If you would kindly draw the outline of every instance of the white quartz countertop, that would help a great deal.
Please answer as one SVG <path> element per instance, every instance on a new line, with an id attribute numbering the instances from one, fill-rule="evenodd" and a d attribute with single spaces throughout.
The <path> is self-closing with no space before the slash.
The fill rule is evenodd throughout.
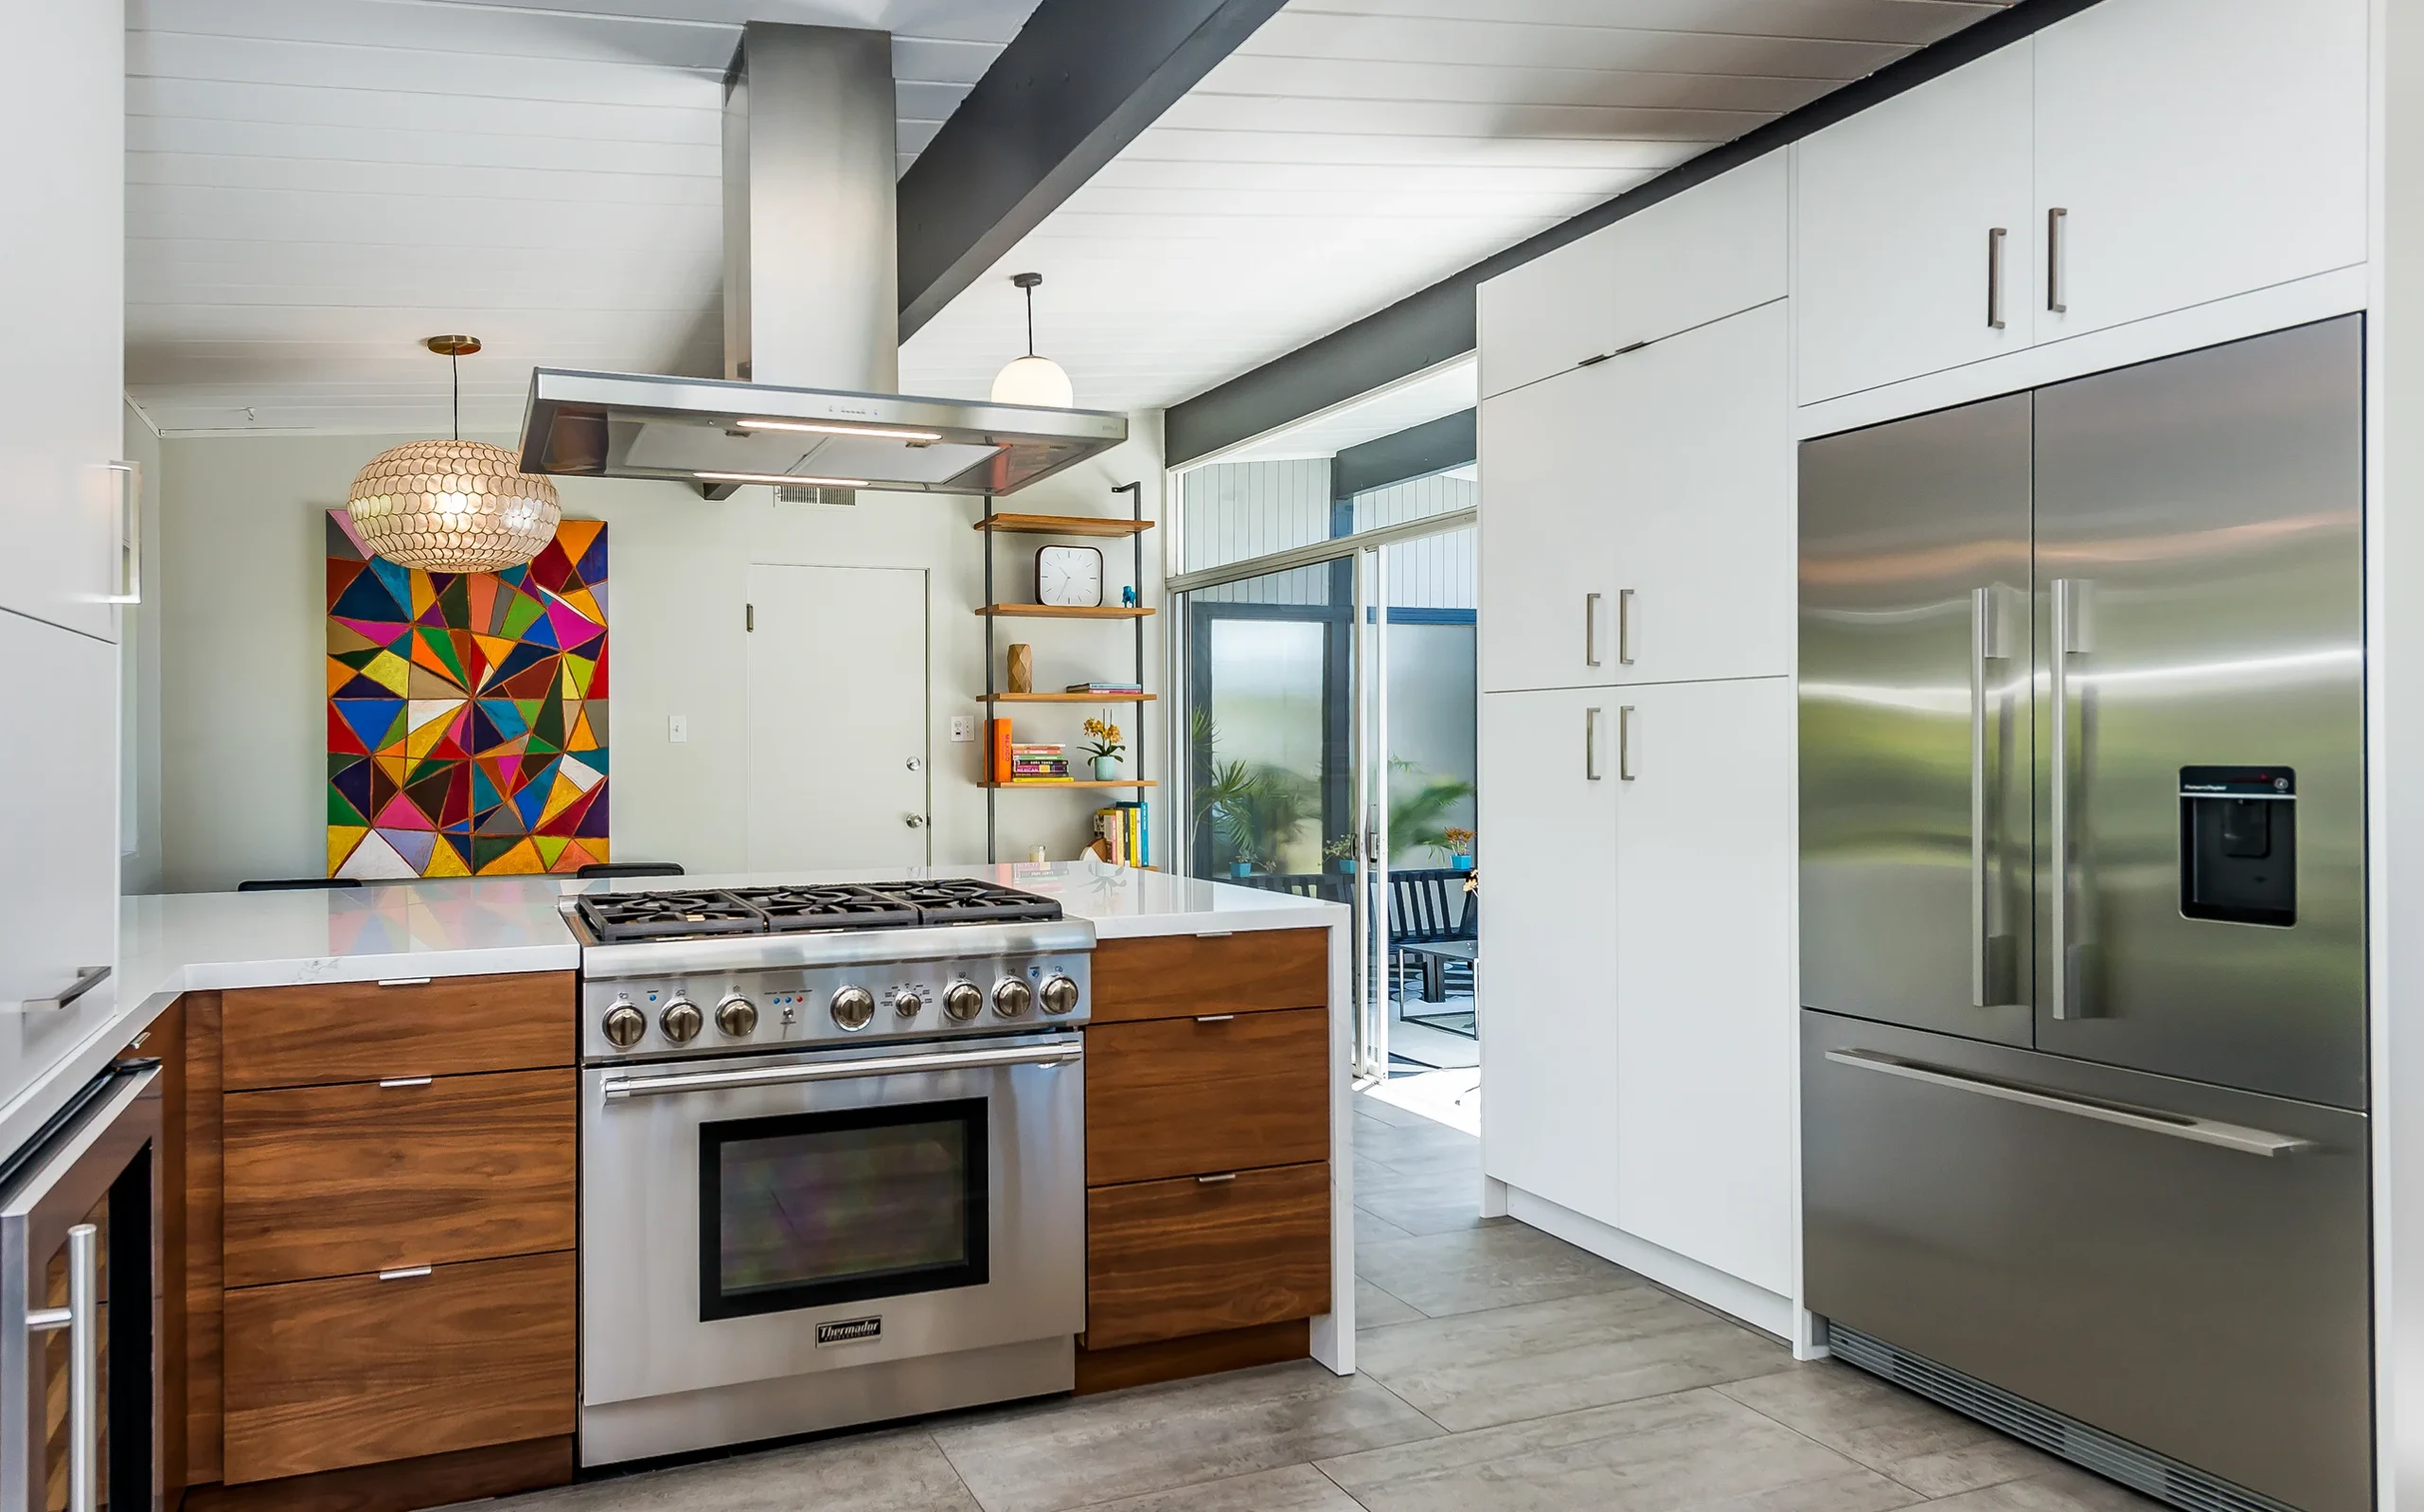
<path id="1" fill-rule="evenodd" d="M 979 877 L 1058 899 L 1068 916 L 1093 920 L 1100 939 L 1341 925 L 1348 916 L 1343 904 L 1083 861 L 883 870 L 796 871 L 582 882 L 560 878 L 491 879 L 377 883 L 355 889 L 155 895 L 122 899 L 117 964 L 111 978 L 64 1009 L 0 1011 L 0 1159 L 27 1139 L 184 991 L 577 969 L 580 952 L 561 914 L 563 897 L 580 892 L 864 881 L 931 877 Z"/>

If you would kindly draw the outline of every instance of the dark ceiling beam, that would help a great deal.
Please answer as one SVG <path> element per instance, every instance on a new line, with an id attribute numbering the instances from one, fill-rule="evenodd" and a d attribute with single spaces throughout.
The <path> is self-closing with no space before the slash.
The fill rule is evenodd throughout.
<path id="1" fill-rule="evenodd" d="M 1164 421 L 1166 464 L 1174 467 L 1271 431 L 1471 351 L 1477 347 L 1476 289 L 1485 281 L 2083 10 L 2097 0 L 2021 0 L 2008 9 L 1914 53 L 1371 314 L 1167 409 Z"/>
<path id="2" fill-rule="evenodd" d="M 1279 9 L 1285 0 L 1044 0 L 898 184 L 900 337 L 905 341 L 979 277 Z"/>
<path id="3" fill-rule="evenodd" d="M 1339 451 L 1332 460 L 1332 494 L 1339 499 L 1473 463 L 1477 458 L 1477 410 L 1470 408 Z"/>

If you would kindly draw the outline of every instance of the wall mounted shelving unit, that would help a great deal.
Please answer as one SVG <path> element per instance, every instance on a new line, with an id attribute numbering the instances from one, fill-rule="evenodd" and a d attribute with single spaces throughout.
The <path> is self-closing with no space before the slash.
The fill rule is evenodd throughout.
<path id="1" fill-rule="evenodd" d="M 1138 704 L 1141 712 L 1130 742 L 1133 770 L 1144 771 L 1141 705 L 1158 698 L 1150 691 L 1130 694 L 1046 692 L 1009 693 L 999 688 L 996 625 L 1004 618 L 1043 618 L 1130 622 L 1133 628 L 1135 681 L 1141 688 L 1145 679 L 1144 619 L 1156 612 L 1142 602 L 1144 548 L 1143 536 L 1155 523 L 1142 518 L 1142 483 L 1129 483 L 1112 490 L 1131 495 L 1131 516 L 1068 516 L 995 512 L 990 497 L 975 528 L 986 535 L 984 600 L 973 612 L 986 619 L 986 689 L 979 700 L 991 709 L 1007 704 Z M 1005 534 L 1132 540 L 1133 550 L 1132 580 L 1140 600 L 1139 604 L 1070 607 L 1000 601 L 996 596 L 995 544 Z M 1122 780 L 980 781 L 987 793 L 988 861 L 998 862 L 998 792 L 1008 790 L 1150 790 L 1158 783 L 1141 777 Z M 990 772 L 989 732 L 985 762 Z"/>

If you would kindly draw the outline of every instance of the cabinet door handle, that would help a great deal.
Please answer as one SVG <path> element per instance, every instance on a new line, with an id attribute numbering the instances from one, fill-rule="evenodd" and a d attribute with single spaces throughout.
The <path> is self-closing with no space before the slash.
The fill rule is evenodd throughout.
<path id="1" fill-rule="evenodd" d="M 425 1277 L 431 1273 L 432 1267 L 425 1265 L 384 1270 L 377 1272 L 377 1277 L 381 1282 Z"/>
<path id="2" fill-rule="evenodd" d="M 1989 229 L 1987 246 L 1987 324 L 1991 329 L 2000 330 L 2005 328 L 2003 295 L 2005 245 L 2007 234 L 2006 228 L 1998 226 Z"/>
<path id="3" fill-rule="evenodd" d="M 1599 781 L 1602 777 L 1600 758 L 1598 749 L 1598 728 L 1604 710 L 1598 706 L 1585 709 L 1585 775 L 1587 781 Z"/>
<path id="4" fill-rule="evenodd" d="M 1195 1017 L 1194 1022 L 1201 1023 L 1215 1023 L 1231 1022 L 1238 1016 L 1233 1013 L 1221 1013 L 1223 1014 L 1201 1015 Z"/>
<path id="5" fill-rule="evenodd" d="M 113 968 L 102 966 L 79 968 L 74 982 L 54 996 L 24 1000 L 22 1006 L 27 1010 L 63 1009 L 110 976 Z"/>
<path id="6" fill-rule="evenodd" d="M 383 1089 L 394 1089 L 410 1088 L 432 1085 L 434 1078 L 423 1075 L 422 1076 L 389 1078 L 379 1081 L 378 1086 Z"/>
<path id="7" fill-rule="evenodd" d="M 2047 213 L 2047 308 L 2050 312 L 2062 313 L 2067 311 L 2066 294 L 2064 283 L 2063 234 L 2068 212 L 2066 207 L 2050 207 Z"/>
<path id="8" fill-rule="evenodd" d="M 1618 660 L 1621 665 L 1630 666 L 1634 663 L 1634 590 L 1631 588 L 1620 589 L 1618 596 L 1618 625 L 1617 630 Z"/>
<path id="9" fill-rule="evenodd" d="M 383 988 L 389 988 L 426 986 L 431 984 L 433 979 L 426 976 L 377 980 L 376 986 Z"/>
<path id="10" fill-rule="evenodd" d="M 1237 1172 L 1202 1175 L 1197 1178 L 1198 1184 L 1218 1184 L 1237 1181 Z"/>
<path id="11" fill-rule="evenodd" d="M 113 554 L 113 567 L 116 584 L 115 591 L 105 596 L 105 602 L 134 604 L 141 602 L 141 466 L 134 461 L 117 460 L 107 464 L 108 469 L 121 477 L 119 536 Z"/>
<path id="12" fill-rule="evenodd" d="M 1603 596 L 1596 592 L 1585 594 L 1585 665 L 1589 667 L 1597 667 L 1602 664 L 1599 652 L 1598 614 Z"/>
<path id="13" fill-rule="evenodd" d="M 1633 731 L 1636 710 L 1634 705 L 1619 706 L 1618 735 L 1619 740 L 1618 776 L 1620 780 L 1629 782 L 1635 779 Z"/>

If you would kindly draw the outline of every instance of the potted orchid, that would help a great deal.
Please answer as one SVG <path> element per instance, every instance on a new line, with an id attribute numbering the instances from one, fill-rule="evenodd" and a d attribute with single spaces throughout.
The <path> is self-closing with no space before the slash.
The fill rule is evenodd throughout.
<path id="1" fill-rule="evenodd" d="M 1124 751 L 1122 732 L 1117 724 L 1102 718 L 1088 718 L 1083 724 L 1083 732 L 1089 738 L 1085 748 L 1093 759 L 1094 778 L 1098 781 L 1114 781 L 1118 777 L 1119 759 Z"/>
<path id="2" fill-rule="evenodd" d="M 1446 852 L 1452 868 L 1460 871 L 1472 870 L 1473 861 L 1471 849 L 1475 836 L 1473 829 L 1450 827 L 1442 832 L 1440 847 Z"/>

